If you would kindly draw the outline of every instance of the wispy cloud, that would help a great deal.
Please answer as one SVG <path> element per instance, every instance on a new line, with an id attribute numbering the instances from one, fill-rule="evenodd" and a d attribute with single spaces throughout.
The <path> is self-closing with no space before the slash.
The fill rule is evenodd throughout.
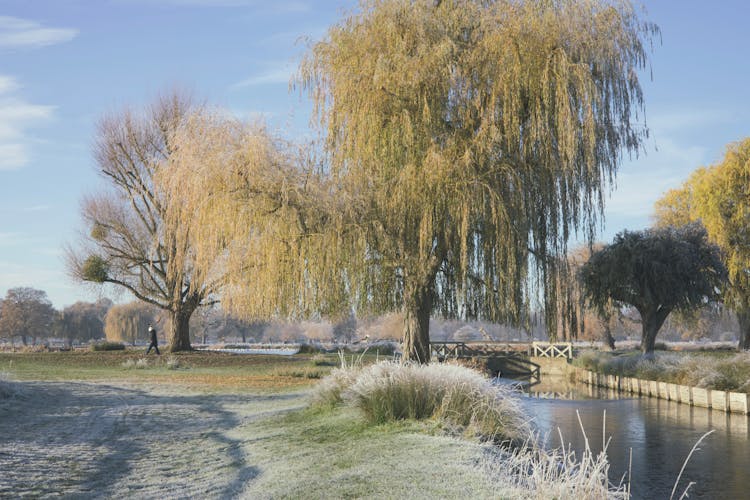
<path id="1" fill-rule="evenodd" d="M 263 0 L 114 0 L 118 3 L 133 4 L 143 4 L 177 6 L 212 7 L 242 7 L 251 6 L 274 12 L 306 12 L 311 11 L 313 7 L 309 1 L 293 0 L 270 2 Z"/>
<path id="2" fill-rule="evenodd" d="M 652 215 L 655 202 L 668 190 L 679 187 L 687 178 L 692 171 L 709 160 L 709 148 L 698 145 L 685 145 L 665 135 L 661 135 L 657 142 L 658 148 L 637 159 L 624 162 L 617 177 L 616 189 L 606 203 L 608 218 L 611 216 L 637 218 L 642 221 L 648 221 L 648 217 Z"/>
<path id="3" fill-rule="evenodd" d="M 46 205 L 42 204 L 44 205 L 37 205 L 24 208 L 23 211 L 28 212 L 35 212 L 46 211 L 50 209 L 51 207 L 50 205 Z"/>
<path id="4" fill-rule="evenodd" d="M 731 113 L 721 109 L 698 108 L 696 109 L 664 110 L 654 115 L 648 122 L 653 134 L 653 139 L 649 141 L 647 154 L 635 160 L 624 162 L 617 177 L 617 186 L 606 204 L 608 214 L 623 220 L 627 217 L 634 217 L 646 222 L 653 213 L 654 204 L 667 190 L 679 187 L 696 168 L 711 161 L 711 151 L 700 139 L 696 140 L 696 133 L 729 123 L 735 119 Z"/>
<path id="5" fill-rule="evenodd" d="M 16 80 L 16 79 L 9 76 L 0 75 L 0 95 L 6 94 L 14 91 L 20 88 L 20 86 Z"/>
<path id="6" fill-rule="evenodd" d="M 0 16 L 0 47 L 5 48 L 37 48 L 52 45 L 69 41 L 76 37 L 79 32 L 77 29 L 67 28 L 52 28 L 46 27 L 34 21 L 6 16 Z"/>
<path id="7" fill-rule="evenodd" d="M 696 129 L 706 129 L 707 127 L 725 124 L 733 120 L 731 113 L 727 111 L 718 109 L 687 109 L 683 110 L 660 113 L 649 120 L 649 125 L 655 136 L 658 142 L 660 135 L 668 135 Z"/>
<path id="8" fill-rule="evenodd" d="M 20 87 L 12 77 L 0 75 L 0 171 L 20 168 L 29 162 L 28 138 L 26 136 L 26 130 L 34 124 L 44 122 L 52 118 L 55 108 L 54 106 L 32 104 L 11 95 L 12 91 Z"/>
<path id="9" fill-rule="evenodd" d="M 288 84 L 295 70 L 295 66 L 290 62 L 267 64 L 265 69 L 243 80 L 231 85 L 230 88 L 237 89 L 262 85 L 267 85 Z"/>
<path id="10" fill-rule="evenodd" d="M 29 235 L 17 232 L 0 232 L 0 247 L 5 247 L 16 246 L 20 244 L 26 243 L 30 241 Z"/>

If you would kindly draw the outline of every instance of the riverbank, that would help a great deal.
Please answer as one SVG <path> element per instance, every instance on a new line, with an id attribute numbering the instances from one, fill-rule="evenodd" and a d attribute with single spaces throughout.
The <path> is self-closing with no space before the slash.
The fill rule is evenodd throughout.
<path id="1" fill-rule="evenodd" d="M 573 365 L 604 375 L 612 375 L 659 382 L 663 382 L 712 390 L 750 393 L 750 353 L 746 352 L 739 353 L 735 352 L 719 351 L 698 353 L 680 352 L 657 352 L 651 357 L 643 357 L 639 351 L 630 351 L 613 353 L 597 351 L 584 351 L 573 361 Z"/>

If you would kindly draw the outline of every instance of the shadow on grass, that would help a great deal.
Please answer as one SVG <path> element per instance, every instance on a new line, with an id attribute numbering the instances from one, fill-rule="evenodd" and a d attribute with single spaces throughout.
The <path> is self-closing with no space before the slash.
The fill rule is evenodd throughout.
<path id="1" fill-rule="evenodd" d="M 27 382 L 22 396 L 0 402 L 0 496 L 35 496 L 58 495 L 81 497 L 168 496 L 205 496 L 220 497 L 237 496 L 246 485 L 261 474 L 260 468 L 250 463 L 242 439 L 229 437 L 237 428 L 283 410 L 273 409 L 279 404 L 299 398 L 299 394 L 271 395 L 193 395 L 157 394 L 141 389 L 101 384 Z"/>

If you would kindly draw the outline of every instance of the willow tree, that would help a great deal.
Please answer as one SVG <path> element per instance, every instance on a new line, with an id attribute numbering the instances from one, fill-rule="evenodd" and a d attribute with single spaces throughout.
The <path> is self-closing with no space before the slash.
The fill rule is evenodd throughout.
<path id="1" fill-rule="evenodd" d="M 711 240 L 721 247 L 729 278 L 722 299 L 737 315 L 740 331 L 738 349 L 750 349 L 750 262 L 750 138 L 730 145 L 722 161 L 714 165 L 696 170 L 680 188 L 667 192 L 656 204 L 656 224 L 662 226 L 684 224 L 693 221 L 700 221 L 705 227 Z"/>
<path id="2" fill-rule="evenodd" d="M 405 0 L 362 0 L 357 11 L 329 29 L 323 40 L 314 44 L 301 65 L 299 83 L 315 101 L 315 119 L 322 129 L 330 177 L 348 206 L 331 241 L 346 247 L 338 252 L 349 292 L 360 307 L 378 311 L 402 309 L 405 315 L 404 351 L 407 358 L 428 362 L 430 313 L 517 323 L 524 320 L 531 299 L 541 293 L 547 303 L 555 302 L 558 258 L 565 254 L 567 239 L 578 230 L 591 239 L 603 214 L 603 193 L 614 178 L 623 151 L 636 152 L 648 131 L 636 122 L 644 100 L 636 71 L 646 66 L 647 44 L 658 28 L 642 19 L 628 1 L 560 0 L 551 1 Z M 554 307 L 547 307 L 547 325 L 556 325 Z"/>
<path id="3" fill-rule="evenodd" d="M 165 219 L 171 225 L 191 220 L 188 239 L 194 279 L 205 282 L 215 271 L 219 262 L 222 273 L 220 292 L 222 308 L 236 317 L 249 320 L 307 317 L 315 313 L 340 314 L 348 308 L 341 270 L 332 265 L 313 267 L 308 264 L 329 259 L 336 261 L 337 246 L 326 248 L 321 234 L 333 225 L 332 214 L 340 213 L 341 200 L 332 196 L 328 184 L 299 148 L 271 133 L 261 123 L 246 123 L 229 117 L 221 110 L 204 110 L 189 116 L 172 137 L 175 149 L 168 162 L 156 173 L 155 183 L 168 196 L 171 205 Z"/>
<path id="4" fill-rule="evenodd" d="M 175 151 L 173 136 L 186 117 L 199 108 L 187 95 L 175 92 L 159 98 L 143 112 L 126 111 L 103 118 L 99 123 L 94 150 L 96 162 L 105 184 L 101 191 L 83 199 L 81 213 L 89 234 L 83 235 L 79 246 L 68 250 L 68 267 L 71 274 L 79 280 L 97 284 L 111 284 L 127 290 L 139 299 L 168 312 L 170 320 L 167 333 L 169 351 L 190 350 L 189 319 L 198 306 L 213 300 L 212 296 L 221 280 L 221 266 L 208 264 L 200 273 L 196 271 L 189 234 L 195 226 L 190 218 L 179 220 L 171 216 L 179 202 L 153 182 L 157 171 L 168 166 Z"/>

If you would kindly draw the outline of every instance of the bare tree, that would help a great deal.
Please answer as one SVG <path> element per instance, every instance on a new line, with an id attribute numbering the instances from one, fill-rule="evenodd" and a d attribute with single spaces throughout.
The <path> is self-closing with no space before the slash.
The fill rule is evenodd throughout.
<path id="1" fill-rule="evenodd" d="M 194 271 L 191 243 L 187 236 L 192 226 L 192 220 L 168 217 L 173 201 L 153 182 L 157 170 L 171 168 L 170 159 L 174 153 L 173 136 L 188 116 L 198 108 L 189 96 L 174 92 L 158 99 L 142 113 L 127 111 L 103 118 L 99 124 L 94 151 L 97 164 L 106 184 L 102 191 L 83 200 L 82 217 L 90 233 L 83 237 L 79 248 L 70 248 L 67 253 L 69 271 L 76 279 L 101 284 L 109 283 L 128 290 L 137 298 L 168 312 L 167 333 L 168 351 L 190 350 L 189 321 L 196 308 L 208 301 L 219 282 L 205 274 L 197 275 Z"/>
<path id="2" fill-rule="evenodd" d="M 0 337 L 9 338 L 20 337 L 24 345 L 28 345 L 30 340 L 32 344 L 36 343 L 36 338 L 48 336 L 56 316 L 56 312 L 44 291 L 28 287 L 19 287 L 8 290 L 2 304 L 0 316 Z"/>

